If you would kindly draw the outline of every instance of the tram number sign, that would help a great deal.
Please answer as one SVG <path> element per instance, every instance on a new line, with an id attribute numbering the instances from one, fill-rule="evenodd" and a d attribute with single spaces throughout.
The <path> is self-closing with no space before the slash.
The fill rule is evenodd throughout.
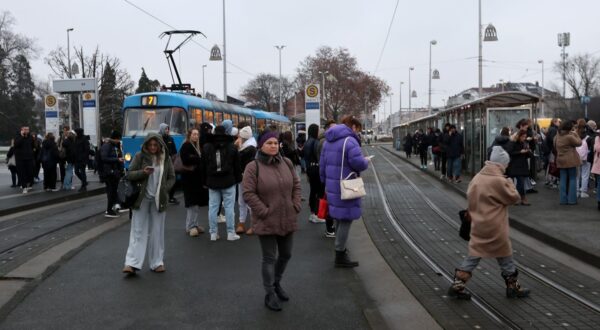
<path id="1" fill-rule="evenodd" d="M 157 96 L 153 95 L 146 95 L 148 96 L 144 96 L 141 98 L 142 106 L 156 106 L 157 104 Z"/>

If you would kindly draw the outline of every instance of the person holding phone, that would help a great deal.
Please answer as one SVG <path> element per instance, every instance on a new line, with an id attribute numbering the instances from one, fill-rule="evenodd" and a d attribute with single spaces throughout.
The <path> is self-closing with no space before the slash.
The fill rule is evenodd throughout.
<path id="1" fill-rule="evenodd" d="M 129 180 L 140 184 L 140 195 L 132 207 L 131 233 L 123 272 L 129 275 L 133 275 L 142 268 L 147 248 L 149 255 L 149 268 L 156 273 L 161 273 L 165 271 L 163 259 L 164 253 L 164 225 L 169 195 L 169 191 L 175 183 L 175 172 L 167 148 L 160 135 L 153 133 L 149 133 L 144 142 L 141 151 L 136 154 L 130 166 L 127 176 Z"/>

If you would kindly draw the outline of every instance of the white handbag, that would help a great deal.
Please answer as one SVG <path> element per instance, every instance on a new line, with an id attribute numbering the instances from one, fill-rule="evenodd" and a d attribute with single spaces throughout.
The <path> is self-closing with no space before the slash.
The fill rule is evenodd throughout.
<path id="1" fill-rule="evenodd" d="M 352 172 L 345 178 L 343 178 L 343 172 L 345 157 L 345 150 L 347 141 L 349 137 L 347 137 L 344 142 L 343 147 L 340 178 L 340 184 L 341 200 L 348 200 L 360 198 L 366 195 L 366 192 L 364 188 L 364 183 L 361 177 L 358 177 L 356 173 Z M 353 174 L 356 176 L 354 179 L 349 179 Z"/>

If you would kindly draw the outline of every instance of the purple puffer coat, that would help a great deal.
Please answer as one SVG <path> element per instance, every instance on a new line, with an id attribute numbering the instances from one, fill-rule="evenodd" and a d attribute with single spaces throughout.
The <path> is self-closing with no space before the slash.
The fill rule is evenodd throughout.
<path id="1" fill-rule="evenodd" d="M 344 159 L 343 178 L 346 178 L 351 172 L 360 173 L 368 168 L 368 161 L 362 154 L 359 139 L 352 129 L 343 124 L 334 126 L 325 132 L 325 137 L 326 141 L 323 147 L 320 158 L 320 177 L 322 182 L 325 182 L 330 217 L 339 220 L 351 221 L 359 219 L 362 215 L 361 202 L 361 198 L 350 200 L 341 200 L 340 183 L 340 174 L 342 163 L 342 150 L 345 138 L 349 136 L 346 146 Z"/>

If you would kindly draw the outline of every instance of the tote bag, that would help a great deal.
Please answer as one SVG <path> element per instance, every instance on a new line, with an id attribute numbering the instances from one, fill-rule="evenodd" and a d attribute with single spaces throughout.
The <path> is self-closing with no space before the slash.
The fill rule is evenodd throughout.
<path id="1" fill-rule="evenodd" d="M 366 192 L 364 188 L 364 183 L 361 177 L 358 177 L 356 173 L 352 172 L 345 178 L 343 178 L 343 172 L 345 157 L 345 152 L 346 144 L 349 138 L 348 136 L 344 142 L 343 146 L 343 150 L 341 164 L 340 180 L 340 184 L 341 200 L 347 200 L 356 199 L 365 196 Z M 352 175 L 357 176 L 353 179 L 349 179 Z"/>

